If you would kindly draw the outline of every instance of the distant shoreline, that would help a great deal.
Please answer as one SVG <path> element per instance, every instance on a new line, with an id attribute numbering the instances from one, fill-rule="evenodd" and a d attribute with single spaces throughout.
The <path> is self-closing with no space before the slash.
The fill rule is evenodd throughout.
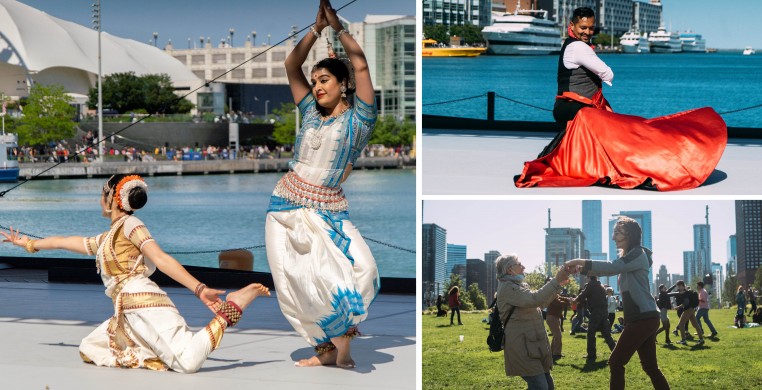
<path id="1" fill-rule="evenodd" d="M 50 163 L 20 163 L 19 180 L 32 179 L 55 179 L 109 177 L 115 174 L 138 174 L 146 176 L 173 176 L 219 174 L 283 172 L 288 171 L 288 163 L 290 159 L 282 158 L 280 159 L 231 160 L 187 161 L 119 162 L 91 163 L 83 163 L 69 162 L 61 164 L 52 169 L 44 171 L 54 165 Z M 396 157 L 370 157 L 357 159 L 354 169 L 369 170 L 398 169 L 415 168 L 415 159 Z"/>

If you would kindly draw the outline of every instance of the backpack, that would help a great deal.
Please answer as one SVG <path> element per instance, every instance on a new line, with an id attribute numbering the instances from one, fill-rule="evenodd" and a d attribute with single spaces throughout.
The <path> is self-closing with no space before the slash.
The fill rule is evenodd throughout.
<path id="1" fill-rule="evenodd" d="M 498 352 L 503 350 L 504 346 L 504 328 L 516 307 L 512 307 L 507 318 L 506 317 L 505 323 L 501 323 L 499 319 L 500 318 L 497 303 L 493 310 L 492 319 L 489 330 L 489 334 L 487 338 L 487 342 L 490 352 Z"/>
<path id="2" fill-rule="evenodd" d="M 689 300 L 690 308 L 695 308 L 699 306 L 699 299 L 698 292 L 694 290 L 693 290 L 689 292 Z"/>

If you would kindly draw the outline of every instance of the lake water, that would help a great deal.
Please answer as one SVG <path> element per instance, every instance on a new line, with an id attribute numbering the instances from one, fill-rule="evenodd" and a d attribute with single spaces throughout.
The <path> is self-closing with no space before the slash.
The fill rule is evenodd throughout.
<path id="1" fill-rule="evenodd" d="M 262 173 L 226 175 L 146 177 L 149 188 L 149 202 L 135 214 L 143 220 L 161 247 L 168 252 L 214 251 L 215 253 L 173 255 L 183 264 L 216 267 L 218 250 L 263 245 L 265 214 L 273 188 L 283 173 Z M 108 229 L 109 221 L 100 215 L 99 195 L 105 179 L 32 180 L 0 198 L 0 225 L 17 227 L 28 233 L 39 236 L 64 235 L 94 236 Z M 343 187 L 350 203 L 349 210 L 351 219 L 365 237 L 415 251 L 416 174 L 414 169 L 399 170 L 354 171 Z M 416 277 L 416 254 L 368 241 L 383 277 Z M 269 272 L 264 248 L 250 249 L 254 254 L 255 271 Z M 4 244 L 0 248 L 0 256 L 32 256 L 20 248 Z M 85 257 L 62 251 L 47 251 L 43 254 L 50 257 Z M 9 188 L 9 184 L 0 184 L 0 191 Z"/>
<path id="2" fill-rule="evenodd" d="M 604 84 L 604 95 L 611 104 L 615 112 L 651 118 L 709 105 L 719 113 L 762 104 L 762 56 L 743 56 L 739 53 L 691 54 L 657 54 L 637 55 L 603 54 L 599 56 L 614 72 L 613 88 Z M 423 114 L 454 116 L 467 118 L 486 119 L 486 92 L 492 91 L 507 98 L 552 110 L 557 87 L 556 79 L 558 56 L 482 56 L 474 58 L 424 58 L 422 64 Z M 495 118 L 502 120 L 553 121 L 552 112 L 524 106 L 496 97 Z M 762 107 L 735 113 L 722 115 L 728 126 L 762 128 Z M 470 97 L 478 95 L 483 97 L 455 103 L 436 105 L 430 104 Z"/>

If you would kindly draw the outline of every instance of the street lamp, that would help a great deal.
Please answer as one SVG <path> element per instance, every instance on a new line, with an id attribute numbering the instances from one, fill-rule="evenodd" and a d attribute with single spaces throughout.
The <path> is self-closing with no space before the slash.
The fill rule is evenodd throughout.
<path id="1" fill-rule="evenodd" d="M 98 88 L 97 110 L 98 118 L 98 159 L 103 163 L 104 146 L 102 142 L 103 138 L 103 126 L 102 81 L 102 63 L 101 40 L 101 9 L 100 0 L 96 0 L 96 3 L 92 3 L 93 13 L 93 28 L 97 29 L 98 35 L 97 43 L 98 45 L 98 76 L 97 80 Z"/>
<path id="2" fill-rule="evenodd" d="M 271 34 L 268 33 L 267 38 L 267 46 L 270 46 L 270 42 Z"/>
<path id="3" fill-rule="evenodd" d="M 157 46 L 158 32 L 153 32 L 152 37 L 153 35 L 153 43 L 156 48 Z"/>
<path id="4" fill-rule="evenodd" d="M 270 101 L 268 100 L 266 100 L 265 103 L 265 117 L 267 117 L 268 113 L 268 106 Z"/>
<path id="5" fill-rule="evenodd" d="M 230 28 L 229 31 L 229 35 L 230 47 L 233 47 L 233 38 L 235 30 L 232 28 Z"/>
<path id="6" fill-rule="evenodd" d="M 256 31 L 252 31 L 251 33 L 252 37 L 252 47 L 255 47 L 256 45 L 256 35 L 257 35 Z"/>

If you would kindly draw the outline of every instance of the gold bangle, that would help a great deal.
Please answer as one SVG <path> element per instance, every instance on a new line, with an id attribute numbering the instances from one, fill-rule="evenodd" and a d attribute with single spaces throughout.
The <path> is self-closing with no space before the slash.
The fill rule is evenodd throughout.
<path id="1" fill-rule="evenodd" d="M 342 28 L 341 30 L 337 32 L 336 37 L 336 39 L 340 39 L 340 37 L 344 34 L 348 34 L 351 38 L 352 36 L 352 34 L 347 30 Z"/>
<path id="2" fill-rule="evenodd" d="M 316 38 L 320 38 L 321 34 L 322 33 L 318 32 L 314 26 L 315 25 L 311 26 L 310 27 L 310 31 Z"/>
<path id="3" fill-rule="evenodd" d="M 34 247 L 34 243 L 38 240 L 30 239 L 29 239 L 25 246 L 26 250 L 30 253 L 34 253 L 39 252 L 39 249 L 37 249 Z"/>

